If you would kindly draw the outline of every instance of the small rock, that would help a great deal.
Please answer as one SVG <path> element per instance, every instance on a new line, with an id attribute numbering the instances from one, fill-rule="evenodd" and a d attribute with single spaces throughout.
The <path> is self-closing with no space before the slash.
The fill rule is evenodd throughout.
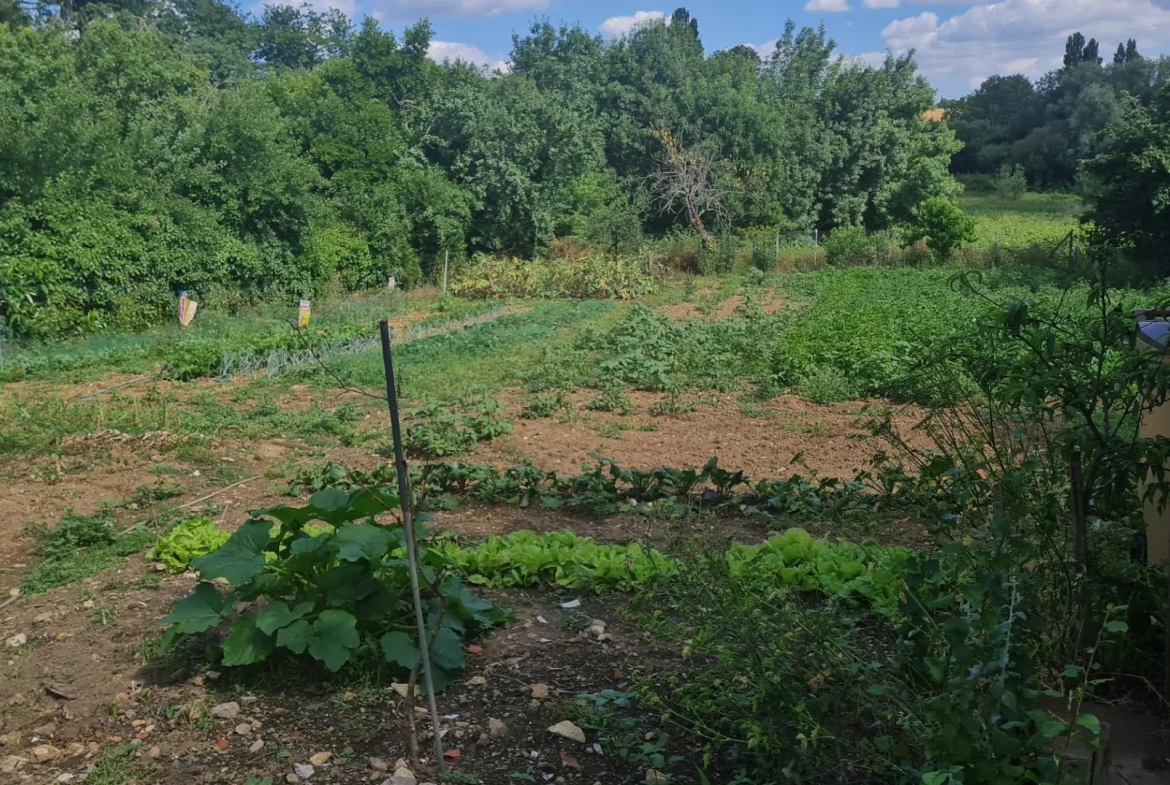
<path id="1" fill-rule="evenodd" d="M 314 767 L 312 765 L 302 764 L 299 763 L 294 765 L 294 774 L 302 779 L 309 779 L 314 775 L 315 771 Z"/>
<path id="2" fill-rule="evenodd" d="M 249 705 L 258 702 L 258 698 L 255 696 L 244 696 L 240 698 L 240 703 L 243 705 Z"/>
<path id="3" fill-rule="evenodd" d="M 10 637 L 6 641 L 7 646 L 15 648 L 25 645 L 27 642 L 27 635 L 24 633 L 19 633 Z"/>
<path id="4" fill-rule="evenodd" d="M 404 699 L 407 697 L 408 685 L 404 683 L 392 683 L 391 687 L 394 692 Z"/>
<path id="5" fill-rule="evenodd" d="M 208 680 L 214 681 L 220 679 L 221 673 L 217 671 L 207 671 L 206 676 Z"/>
<path id="6" fill-rule="evenodd" d="M 0 772 L 5 773 L 12 773 L 21 769 L 27 764 L 28 760 L 23 757 L 13 755 L 9 755 L 0 761 Z"/>
<path id="7" fill-rule="evenodd" d="M 381 758 L 377 757 L 372 757 L 368 759 L 369 766 L 375 771 L 384 773 L 389 771 L 389 766 L 388 762 Z"/>
<path id="8" fill-rule="evenodd" d="M 566 720 L 548 728 L 548 731 L 564 738 L 584 744 L 587 741 L 583 730 L 570 721 Z"/>
<path id="9" fill-rule="evenodd" d="M 17 705 L 15 706 L 23 705 L 26 701 L 25 696 L 21 693 L 16 693 L 9 698 L 8 703 L 11 705 Z"/>
<path id="10" fill-rule="evenodd" d="M 262 750 L 264 746 L 264 740 L 256 740 L 249 748 L 249 752 L 256 753 Z"/>
<path id="11" fill-rule="evenodd" d="M 82 609 L 93 609 L 95 606 L 95 602 L 92 600 L 85 600 L 82 604 Z"/>
<path id="12" fill-rule="evenodd" d="M 549 687 L 542 683 L 537 683 L 532 686 L 531 693 L 532 698 L 537 699 L 545 699 L 549 697 Z"/>
<path id="13" fill-rule="evenodd" d="M 531 710 L 537 710 L 542 706 L 541 701 L 534 698 L 529 702 L 528 707 Z"/>
<path id="14" fill-rule="evenodd" d="M 493 739 L 498 739 L 504 737 L 507 733 L 507 726 L 502 720 L 494 718 L 489 718 L 488 723 L 488 734 Z"/>
<path id="15" fill-rule="evenodd" d="M 0 746 L 19 746 L 21 742 L 21 737 L 20 733 L 15 731 L 7 734 L 0 735 Z"/>
<path id="16" fill-rule="evenodd" d="M 75 779 L 75 775 L 71 773 L 66 772 L 61 774 L 57 777 L 56 782 L 61 783 L 67 783 L 71 782 Z"/>
<path id="17" fill-rule="evenodd" d="M 293 784 L 298 783 L 302 780 L 294 773 L 289 773 L 285 778 L 287 783 L 291 783 Z"/>
<path id="18" fill-rule="evenodd" d="M 481 675 L 478 675 L 471 678 L 468 682 L 468 686 L 484 686 L 488 683 L 485 677 Z"/>
<path id="19" fill-rule="evenodd" d="M 86 750 L 86 746 L 79 742 L 71 742 L 62 753 L 65 758 L 70 758 L 77 757 L 84 754 Z"/>
<path id="20" fill-rule="evenodd" d="M 490 738 L 488 732 L 481 732 L 476 742 L 476 747 L 481 747 L 486 745 L 490 743 Z"/>
<path id="21" fill-rule="evenodd" d="M 148 752 L 147 754 L 149 758 L 156 759 L 160 757 L 162 753 L 161 747 L 157 746 L 153 746 Z"/>
<path id="22" fill-rule="evenodd" d="M 650 769 L 646 771 L 645 782 L 650 783 L 667 783 L 669 778 L 663 773 L 653 769 Z"/>
<path id="23" fill-rule="evenodd" d="M 45 623 L 50 622 L 53 618 L 53 613 L 46 612 L 38 615 L 34 619 L 34 623 Z"/>
<path id="24" fill-rule="evenodd" d="M 216 718 L 221 719 L 236 719 L 240 713 L 240 708 L 239 704 L 233 701 L 216 705 L 211 710 L 211 715 Z"/>
<path id="25" fill-rule="evenodd" d="M 399 760 L 400 765 L 396 766 L 394 773 L 386 782 L 390 785 L 414 785 L 417 781 L 415 774 L 405 765 Z"/>
<path id="26" fill-rule="evenodd" d="M 40 764 L 55 760 L 60 757 L 61 751 L 53 745 L 39 745 L 31 749 L 30 753 L 34 762 Z"/>
<path id="27" fill-rule="evenodd" d="M 250 724 L 246 723 L 241 723 L 235 727 L 235 733 L 242 736 L 246 736 L 251 734 L 252 728 Z"/>
<path id="28" fill-rule="evenodd" d="M 310 763 L 315 766 L 320 766 L 326 764 L 332 757 L 332 752 L 320 752 L 310 756 Z"/>

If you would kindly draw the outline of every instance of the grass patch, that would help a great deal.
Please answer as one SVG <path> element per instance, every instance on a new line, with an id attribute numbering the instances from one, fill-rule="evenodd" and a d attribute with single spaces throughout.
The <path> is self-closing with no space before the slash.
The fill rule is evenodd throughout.
<path id="1" fill-rule="evenodd" d="M 36 550 L 37 560 L 25 575 L 20 586 L 23 594 L 38 594 L 62 586 L 78 583 L 93 575 L 115 566 L 125 557 L 144 551 L 152 545 L 158 536 L 154 531 L 141 527 L 122 532 L 118 530 L 114 516 L 108 509 L 91 515 L 79 515 L 69 510 L 57 526 L 36 532 L 40 542 Z"/>

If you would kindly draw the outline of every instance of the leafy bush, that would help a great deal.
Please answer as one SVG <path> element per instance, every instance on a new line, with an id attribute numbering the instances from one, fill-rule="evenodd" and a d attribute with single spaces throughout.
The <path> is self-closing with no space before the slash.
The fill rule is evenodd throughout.
<path id="1" fill-rule="evenodd" d="M 957 543 L 932 560 L 900 549 L 875 550 L 847 543 L 832 545 L 794 530 L 758 546 L 721 548 L 706 544 L 681 550 L 678 579 L 653 581 L 640 592 L 633 604 L 654 631 L 681 646 L 691 665 L 674 673 L 644 675 L 638 699 L 705 740 L 705 759 L 728 780 L 763 782 L 789 780 L 830 781 L 859 771 L 890 780 L 931 783 L 1066 782 L 1061 754 L 1050 751 L 1052 739 L 1072 733 L 1070 722 L 1036 706 L 1042 684 L 1031 655 L 1043 641 L 1035 600 L 1037 578 L 1027 571 L 1032 552 L 1016 538 Z M 1075 725 L 1090 740 L 1101 727 L 1093 715 L 1078 715 L 1079 701 L 1073 700 Z"/>
<path id="2" fill-rule="evenodd" d="M 184 637 L 222 629 L 227 633 L 216 646 L 226 667 L 257 664 L 279 653 L 310 656 L 335 672 L 354 660 L 374 656 L 404 673 L 418 666 L 419 652 L 411 603 L 409 573 L 403 556 L 405 535 L 401 525 L 378 523 L 377 517 L 398 508 L 398 498 L 391 487 L 377 485 L 371 489 L 318 491 L 303 507 L 281 506 L 255 512 L 220 548 L 191 562 L 203 581 L 160 622 L 168 627 L 160 647 L 164 652 Z M 437 689 L 444 689 L 464 663 L 463 635 L 502 622 L 503 613 L 468 590 L 457 576 L 448 573 L 452 562 L 435 549 L 422 547 L 420 553 L 431 661 Z M 305 526 L 315 520 L 332 527 L 310 535 Z M 225 595 L 214 584 L 223 579 L 231 588 Z M 248 603 L 248 609 L 238 616 L 233 612 L 238 603 Z"/>
<path id="3" fill-rule="evenodd" d="M 875 246 L 862 225 L 839 227 L 833 231 L 823 243 L 823 249 L 828 263 L 839 266 L 853 266 L 873 263 L 876 257 Z"/>
<path id="4" fill-rule="evenodd" d="M 628 394 L 618 386 L 612 385 L 607 385 L 587 403 L 587 408 L 594 411 L 613 412 L 618 412 L 624 415 L 630 414 L 634 410 L 634 405 Z"/>
<path id="5" fill-rule="evenodd" d="M 520 417 L 524 419 L 540 419 L 550 417 L 560 411 L 570 411 L 573 407 L 572 402 L 566 399 L 562 390 L 544 395 L 536 395 L 520 413 Z"/>
<path id="6" fill-rule="evenodd" d="M 551 259 L 527 261 L 515 258 L 478 256 L 455 271 L 450 287 L 455 294 L 475 298 L 511 297 L 601 299 L 609 298 L 632 299 L 652 293 L 656 287 L 648 259 L 632 256 L 594 254 L 583 260 Z"/>
<path id="7" fill-rule="evenodd" d="M 997 197 L 1004 200 L 1011 201 L 1018 200 L 1026 190 L 1027 184 L 1024 168 L 1018 165 L 1009 166 L 1005 165 L 997 173 L 994 183 L 994 189 Z"/>
<path id="8" fill-rule="evenodd" d="M 937 260 L 944 262 L 949 261 L 957 250 L 965 243 L 974 241 L 976 221 L 965 214 L 960 207 L 950 200 L 943 197 L 932 197 L 915 207 L 913 222 L 906 234 L 907 243 L 911 245 L 920 240 L 924 241 Z"/>
<path id="9" fill-rule="evenodd" d="M 471 451 L 479 441 L 489 441 L 511 432 L 511 424 L 502 419 L 502 407 L 495 400 L 487 399 L 474 405 L 458 408 L 447 404 L 430 404 L 412 413 L 406 418 L 408 423 L 405 436 L 405 446 L 408 452 L 426 458 L 444 457 L 462 454 Z"/>

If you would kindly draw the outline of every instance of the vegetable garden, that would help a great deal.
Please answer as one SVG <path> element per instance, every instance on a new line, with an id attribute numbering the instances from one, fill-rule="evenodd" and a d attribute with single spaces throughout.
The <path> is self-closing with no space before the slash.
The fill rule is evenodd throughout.
<path id="1" fill-rule="evenodd" d="M 1129 307 L 1156 304 L 1168 292 L 1093 285 L 1057 267 L 848 267 L 693 279 L 639 264 L 625 272 L 588 263 L 583 285 L 563 260 L 544 270 L 485 260 L 459 273 L 451 295 L 416 291 L 332 304 L 307 333 L 262 313 L 18 353 L 6 366 L 0 444 L 13 482 L 0 509 L 27 529 L 12 531 L 1 577 L 12 590 L 3 678 L 21 698 L 2 714 L 6 776 L 83 775 L 98 783 L 387 779 L 499 783 L 528 781 L 746 783 L 859 780 L 898 783 L 1074 783 L 1121 731 L 1143 738 L 1139 716 L 1163 706 L 1166 577 L 1140 555 L 1142 466 L 1163 465 L 1166 440 L 1136 436 L 1137 401 L 1164 399 L 1170 379 L 1134 349 Z M 404 522 L 380 387 L 383 369 L 370 327 L 372 314 L 393 317 L 428 650 L 445 756 L 434 759 L 410 585 Z M 766 434 L 762 455 L 735 446 L 757 430 Z M 1143 772 L 1140 758 L 1118 754 L 1115 772 Z M 843 472 L 830 453 L 851 452 L 861 469 Z M 91 675 L 79 665 L 88 652 L 103 659 Z M 281 349 L 300 359 L 259 360 Z"/>

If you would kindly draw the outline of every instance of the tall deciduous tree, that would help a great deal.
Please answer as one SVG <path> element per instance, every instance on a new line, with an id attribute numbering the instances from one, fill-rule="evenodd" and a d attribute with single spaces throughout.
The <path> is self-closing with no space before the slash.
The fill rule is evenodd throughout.
<path id="1" fill-rule="evenodd" d="M 1101 135 L 1101 149 L 1095 157 L 1086 162 L 1086 170 L 1095 183 L 1088 195 L 1090 208 L 1085 218 L 1099 233 L 1101 239 L 1128 250 L 1140 262 L 1149 266 L 1149 271 L 1164 277 L 1170 270 L 1164 254 L 1170 244 L 1170 87 L 1163 87 L 1149 106 L 1143 106 L 1130 97 L 1122 122 L 1109 125 Z"/>

